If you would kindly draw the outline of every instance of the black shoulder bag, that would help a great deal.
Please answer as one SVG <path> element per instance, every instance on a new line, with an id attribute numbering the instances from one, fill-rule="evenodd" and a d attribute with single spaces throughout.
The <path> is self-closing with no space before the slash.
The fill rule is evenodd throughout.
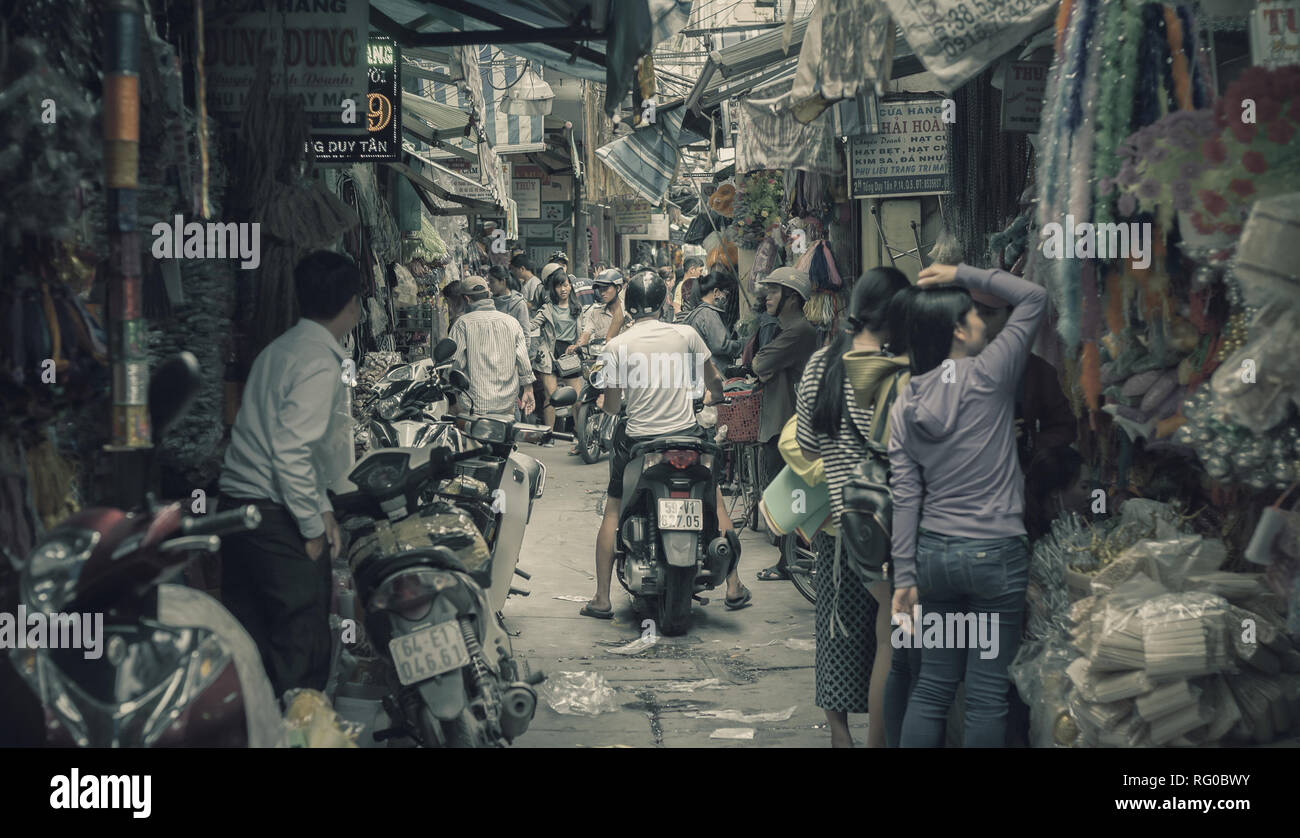
<path id="1" fill-rule="evenodd" d="M 867 449 L 861 462 L 856 466 L 842 489 L 841 538 L 848 566 L 866 584 L 878 581 L 891 552 L 892 522 L 892 496 L 889 484 L 890 467 L 886 443 L 883 439 L 890 411 L 897 395 L 899 374 L 895 373 L 890 386 L 890 390 L 883 405 L 883 416 L 879 412 L 873 416 L 873 427 L 867 439 Z"/>

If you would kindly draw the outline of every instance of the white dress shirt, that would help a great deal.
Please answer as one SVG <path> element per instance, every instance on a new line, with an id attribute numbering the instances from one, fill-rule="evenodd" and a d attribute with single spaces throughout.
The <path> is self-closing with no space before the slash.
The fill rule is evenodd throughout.
<path id="1" fill-rule="evenodd" d="M 321 514 L 332 511 L 325 488 L 349 471 L 354 461 L 350 389 L 344 384 L 342 365 L 347 356 L 342 346 L 324 326 L 305 317 L 266 347 L 254 361 L 226 453 L 219 485 L 223 495 L 267 499 L 285 506 L 293 516 L 304 538 L 314 538 L 325 532 Z"/>
<path id="2" fill-rule="evenodd" d="M 496 310 L 490 299 L 471 303 L 469 310 L 457 319 L 448 334 L 458 347 L 451 360 L 455 367 L 465 373 L 470 383 L 470 410 L 474 415 L 513 416 L 521 387 L 534 381 L 525 335 L 517 319 Z"/>

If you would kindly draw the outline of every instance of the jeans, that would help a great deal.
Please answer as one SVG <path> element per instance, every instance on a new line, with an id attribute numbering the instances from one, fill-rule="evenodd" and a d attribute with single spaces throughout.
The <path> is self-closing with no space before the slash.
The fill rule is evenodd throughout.
<path id="1" fill-rule="evenodd" d="M 904 719 L 912 692 L 918 681 L 921 667 L 922 650 L 909 648 L 893 648 L 891 658 L 891 666 L 885 689 L 884 721 L 885 725 L 886 746 L 890 748 L 899 748 Z"/>
<path id="2" fill-rule="evenodd" d="M 923 623 L 915 627 L 915 634 L 929 642 L 928 614 L 944 614 L 943 626 L 968 625 L 946 615 L 973 615 L 984 630 L 978 634 L 979 642 L 954 643 L 955 634 L 943 633 L 941 646 L 922 649 L 921 674 L 908 703 L 901 735 L 901 747 L 942 747 L 946 716 L 963 675 L 966 681 L 964 747 L 1005 747 L 1008 709 L 1009 665 L 1016 655 L 1021 636 L 1029 567 L 1029 553 L 1024 535 L 995 539 L 972 539 L 920 531 L 916 553 L 918 591 Z M 996 639 L 996 655 L 982 657 L 993 649 L 982 642 Z"/>

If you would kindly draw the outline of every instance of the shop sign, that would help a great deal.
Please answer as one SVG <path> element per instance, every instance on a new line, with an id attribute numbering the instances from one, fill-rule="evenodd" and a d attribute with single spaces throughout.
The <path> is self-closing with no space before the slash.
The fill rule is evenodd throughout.
<path id="1" fill-rule="evenodd" d="M 647 235 L 653 209 L 648 202 L 632 202 L 617 207 L 614 215 L 615 232 L 620 235 Z"/>
<path id="2" fill-rule="evenodd" d="M 367 45 L 370 89 L 364 108 L 358 102 L 358 120 L 365 118 L 368 137 L 358 137 L 333 131 L 313 132 L 309 144 L 314 148 L 317 161 L 326 163 L 381 162 L 399 162 L 402 148 L 401 131 L 400 47 L 387 35 L 371 35 Z"/>
<path id="3" fill-rule="evenodd" d="M 571 233 L 572 231 L 570 225 L 562 225 L 555 226 L 554 231 L 555 240 L 559 243 L 567 245 L 571 238 Z"/>
<path id="4" fill-rule="evenodd" d="M 553 239 L 554 233 L 554 229 L 553 225 L 544 223 L 528 223 L 521 226 L 522 232 L 524 238 L 532 240 L 538 240 L 549 241 Z"/>
<path id="5" fill-rule="evenodd" d="M 542 181 L 541 192 L 541 199 L 545 201 L 560 202 L 571 201 L 573 185 L 571 176 L 553 175 Z"/>
<path id="6" fill-rule="evenodd" d="M 532 164 L 517 164 L 514 165 L 514 178 L 522 178 L 535 179 L 544 182 L 549 178 L 542 167 Z"/>
<path id="7" fill-rule="evenodd" d="M 569 216 L 570 205 L 563 203 L 544 203 L 541 208 L 541 218 L 548 221 L 555 222 L 561 222 L 567 220 Z"/>
<path id="8" fill-rule="evenodd" d="M 676 229 L 671 229 L 670 232 L 669 241 L 673 244 L 680 245 L 684 244 L 684 238 L 687 231 L 686 228 L 679 225 Z"/>
<path id="9" fill-rule="evenodd" d="M 950 134 L 942 118 L 943 100 L 938 98 L 924 98 L 879 103 L 880 131 L 874 134 L 852 137 L 850 148 L 850 190 L 852 198 L 887 197 L 945 194 L 952 193 L 952 176 Z"/>
<path id="10" fill-rule="evenodd" d="M 666 213 L 651 213 L 643 233 L 628 234 L 628 238 L 655 241 L 667 241 L 669 237 L 669 221 Z"/>
<path id="11" fill-rule="evenodd" d="M 1034 133 L 1039 131 L 1041 113 L 1045 95 L 1049 64 L 1025 61 L 1011 61 L 1007 63 L 1002 92 L 1001 127 L 1003 131 Z"/>
<path id="12" fill-rule="evenodd" d="M 1034 33 L 1050 24 L 1059 4 L 1058 0 L 885 0 L 893 19 L 901 28 L 903 37 L 926 68 L 936 76 L 947 90 L 955 90 Z"/>
<path id="13" fill-rule="evenodd" d="M 329 129 L 357 135 L 366 135 L 366 103 L 370 85 L 367 55 L 370 10 L 368 0 L 327 0 L 289 4 L 264 0 L 210 0 L 205 6 L 205 55 L 208 107 L 214 114 L 242 114 L 262 51 L 270 48 L 275 54 L 270 64 L 271 89 L 300 99 L 313 128 Z M 342 123 L 342 100 L 351 99 L 357 103 L 358 119 L 356 126 Z"/>
<path id="14" fill-rule="evenodd" d="M 476 188 L 457 180 L 453 187 L 448 187 L 457 195 L 468 198 L 494 203 L 495 199 L 489 186 L 485 185 L 479 163 L 465 160 L 459 157 L 438 162 L 443 166 L 481 185 Z M 509 180 L 509 163 L 503 161 L 501 165 L 503 180 Z"/>
<path id="15" fill-rule="evenodd" d="M 516 177 L 511 179 L 511 187 L 512 197 L 518 204 L 519 219 L 536 219 L 541 217 L 540 210 L 540 180 L 533 178 L 520 178 Z"/>
<path id="16" fill-rule="evenodd" d="M 1252 64 L 1262 67 L 1277 67 L 1300 63 L 1300 0 L 1258 0 L 1250 19 L 1250 36 Z"/>

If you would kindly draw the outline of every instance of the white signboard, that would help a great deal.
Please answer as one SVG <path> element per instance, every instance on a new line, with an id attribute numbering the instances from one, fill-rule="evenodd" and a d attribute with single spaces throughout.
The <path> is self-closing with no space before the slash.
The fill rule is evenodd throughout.
<path id="1" fill-rule="evenodd" d="M 1039 130 L 1049 68 L 1049 64 L 1024 61 L 1009 61 L 1007 64 L 1001 103 L 1001 128 L 1005 131 L 1035 133 Z"/>
<path id="2" fill-rule="evenodd" d="M 328 128 L 365 135 L 367 128 L 367 99 L 370 88 L 367 43 L 369 28 L 369 0 L 334 0 L 328 3 L 300 4 L 268 3 L 257 0 L 210 0 L 205 5 L 205 57 L 207 68 L 208 108 L 217 113 L 237 114 L 243 112 L 261 52 L 269 48 L 276 52 L 269 69 L 272 88 L 300 98 L 314 128 Z M 357 103 L 357 123 L 342 123 L 342 100 L 351 99 Z M 311 8 L 307 11 L 279 10 L 288 4 Z"/>
<path id="3" fill-rule="evenodd" d="M 952 192 L 950 137 L 947 126 L 942 120 L 943 100 L 935 98 L 879 103 L 880 129 L 878 133 L 852 137 L 850 148 L 850 189 L 852 198 L 947 194 Z"/>
<path id="4" fill-rule="evenodd" d="M 1250 39 L 1253 65 L 1263 67 L 1276 67 L 1300 63 L 1300 0 L 1259 0 L 1251 14 Z"/>
<path id="5" fill-rule="evenodd" d="M 556 222 L 561 222 L 567 220 L 570 214 L 570 205 L 562 203 L 548 203 L 543 204 L 541 208 L 541 217 L 547 221 Z"/>
<path id="6" fill-rule="evenodd" d="M 541 188 L 541 200 L 548 202 L 572 202 L 573 181 L 571 176 L 553 175 L 543 181 Z"/>
<path id="7" fill-rule="evenodd" d="M 525 238 L 543 241 L 549 241 L 553 239 L 554 231 L 554 226 L 548 223 L 528 223 L 521 226 L 522 233 Z"/>
<path id="8" fill-rule="evenodd" d="M 519 219 L 537 219 L 541 217 L 540 210 L 540 180 L 530 178 L 513 178 L 511 182 L 512 198 L 518 203 Z"/>
<path id="9" fill-rule="evenodd" d="M 902 29 L 902 36 L 921 62 L 950 90 L 956 89 L 1032 34 L 1051 24 L 1060 0 L 885 0 L 893 19 Z"/>
<path id="10" fill-rule="evenodd" d="M 617 207 L 615 215 L 615 231 L 621 235 L 647 235 L 652 213 L 652 207 L 647 203 L 643 202 Z"/>

